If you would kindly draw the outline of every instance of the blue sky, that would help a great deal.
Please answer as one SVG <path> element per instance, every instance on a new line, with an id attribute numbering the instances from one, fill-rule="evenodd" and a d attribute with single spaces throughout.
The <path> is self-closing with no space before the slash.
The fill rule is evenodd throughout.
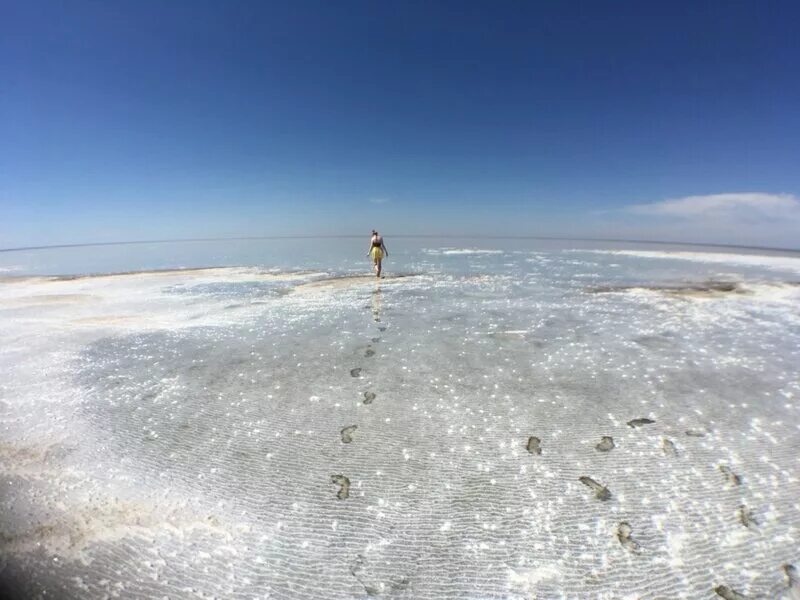
<path id="1" fill-rule="evenodd" d="M 558 235 L 620 237 L 800 247 L 800 45 L 796 30 L 800 12 L 797 2 L 227 2 L 47 2 L 6 0 L 0 9 L 0 247 L 98 241 L 246 235 L 363 233 L 374 226 L 388 233 Z"/>

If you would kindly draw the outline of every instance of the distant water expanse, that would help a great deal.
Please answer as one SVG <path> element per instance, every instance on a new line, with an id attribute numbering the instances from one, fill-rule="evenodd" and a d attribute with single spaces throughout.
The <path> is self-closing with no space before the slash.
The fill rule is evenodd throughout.
<path id="1" fill-rule="evenodd" d="M 0 274 L 89 274 L 177 268 L 193 268 L 217 266 L 248 266 L 291 269 L 322 268 L 328 270 L 363 270 L 364 264 L 357 248 L 368 244 L 351 236 L 317 238 L 299 237 L 204 240 L 186 240 L 75 245 L 0 251 Z M 800 250 L 786 250 L 763 248 L 625 241 L 579 240 L 511 237 L 507 238 L 409 237 L 389 238 L 394 254 L 392 262 L 397 269 L 405 265 L 420 251 L 445 247 L 453 251 L 494 250 L 501 248 L 505 251 L 611 250 L 630 251 L 701 252 L 707 255 L 714 253 L 766 256 L 800 257 Z"/>
<path id="2" fill-rule="evenodd" d="M 800 560 L 800 254 L 781 251 L 562 240 L 387 238 L 386 279 L 370 277 L 366 238 L 254 240 L 91 246 L 0 253 L 0 580 L 17 598 L 375 598 L 441 599 L 798 597 Z"/>

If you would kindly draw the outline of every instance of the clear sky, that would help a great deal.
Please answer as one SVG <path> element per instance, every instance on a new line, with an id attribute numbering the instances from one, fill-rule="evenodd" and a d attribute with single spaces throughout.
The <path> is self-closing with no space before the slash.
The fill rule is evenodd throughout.
<path id="1" fill-rule="evenodd" d="M 390 233 L 573 235 L 800 246 L 800 2 L 707 2 L 413 2 L 71 1 L 0 0 L 0 247 L 98 241 L 274 234 L 360 234 L 374 227 Z"/>

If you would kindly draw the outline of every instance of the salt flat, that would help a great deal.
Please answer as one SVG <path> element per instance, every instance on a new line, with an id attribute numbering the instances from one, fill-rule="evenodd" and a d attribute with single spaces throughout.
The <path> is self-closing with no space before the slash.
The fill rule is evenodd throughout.
<path id="1" fill-rule="evenodd" d="M 200 598 L 713 598 L 735 593 L 754 598 L 796 595 L 790 566 L 800 562 L 800 292 L 785 262 L 677 256 L 548 249 L 465 248 L 413 248 L 398 257 L 398 272 L 414 275 L 376 281 L 346 265 L 333 270 L 253 266 L 73 277 L 6 277 L 0 284 L 0 468 L 2 472 L 2 577 L 16 591 L 65 598 L 141 597 Z M 733 283 L 701 294 L 697 288 L 718 281 Z"/>

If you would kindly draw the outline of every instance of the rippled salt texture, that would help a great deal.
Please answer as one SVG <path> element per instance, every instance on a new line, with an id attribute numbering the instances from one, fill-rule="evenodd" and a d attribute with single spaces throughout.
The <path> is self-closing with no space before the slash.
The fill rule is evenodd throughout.
<path id="1" fill-rule="evenodd" d="M 782 566 L 800 563 L 800 286 L 800 258 L 789 256 L 690 258 L 629 250 L 437 244 L 398 242 L 388 268 L 409 277 L 330 279 L 361 268 L 361 244 L 338 256 L 333 273 L 320 264 L 293 265 L 263 256 L 246 267 L 66 279 L 5 277 L 0 284 L 0 438 L 2 579 L 18 597 L 131 598 L 714 598 L 721 584 L 748 597 L 792 597 Z M 710 280 L 736 283 L 730 291 L 698 291 Z M 613 448 L 596 449 L 603 436 L 613 437 Z M 604 486 L 611 496 L 605 501 L 594 494 Z M 306 267 L 302 273 L 268 268 Z"/>

